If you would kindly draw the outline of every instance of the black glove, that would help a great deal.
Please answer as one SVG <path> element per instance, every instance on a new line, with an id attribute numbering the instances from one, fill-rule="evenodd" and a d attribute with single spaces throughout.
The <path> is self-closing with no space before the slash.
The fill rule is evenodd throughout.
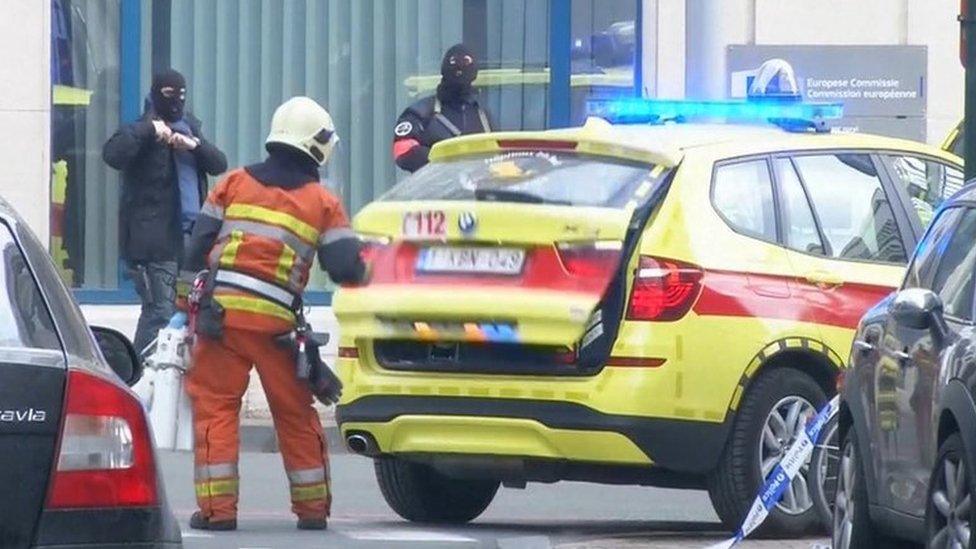
<path id="1" fill-rule="evenodd" d="M 201 273 L 196 276 L 206 276 L 206 280 L 200 293 L 197 314 L 195 321 L 195 333 L 211 339 L 218 340 L 222 339 L 225 311 L 223 307 L 214 298 L 214 292 L 216 284 L 216 270 L 209 272 L 205 275 Z"/>
<path id="2" fill-rule="evenodd" d="M 327 405 L 337 404 L 341 395 L 343 386 L 340 380 L 324 362 L 321 358 L 319 348 L 329 340 L 326 333 L 324 341 L 310 331 L 304 331 L 305 342 L 301 342 L 297 333 L 293 331 L 278 336 L 274 339 L 278 345 L 289 348 L 295 353 L 296 361 L 296 377 L 300 380 L 306 382 L 316 399 Z"/>
<path id="3" fill-rule="evenodd" d="M 225 311 L 221 305 L 211 298 L 201 301 L 197 314 L 195 322 L 195 333 L 216 340 L 222 340 Z"/>
<path id="4" fill-rule="evenodd" d="M 318 343 L 309 340 L 306 344 L 305 361 L 308 366 L 308 382 L 312 392 L 319 401 L 327 405 L 333 405 L 338 403 L 342 393 L 343 384 L 339 378 L 321 358 Z M 299 359 L 299 369 L 303 361 Z"/>

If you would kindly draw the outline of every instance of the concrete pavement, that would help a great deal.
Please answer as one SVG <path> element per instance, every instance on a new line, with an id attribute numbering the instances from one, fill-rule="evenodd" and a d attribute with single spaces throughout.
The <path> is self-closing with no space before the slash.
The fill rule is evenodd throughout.
<path id="1" fill-rule="evenodd" d="M 279 454 L 245 452 L 241 457 L 242 493 L 239 519 L 240 531 L 229 533 L 210 533 L 188 530 L 186 523 L 195 506 L 192 484 L 192 455 L 184 452 L 163 452 L 160 456 L 169 500 L 184 528 L 186 549 L 221 548 L 381 547 L 385 548 L 470 547 L 491 549 L 612 548 L 652 547 L 674 549 L 701 548 L 726 538 L 704 492 L 634 487 L 606 486 L 586 483 L 530 484 L 526 490 L 502 489 L 488 511 L 474 523 L 459 527 L 436 527 L 412 524 L 399 519 L 383 502 L 368 459 L 346 454 L 332 456 L 335 507 L 328 533 L 297 532 L 289 510 L 288 489 Z M 823 539 L 745 542 L 743 549 L 787 548 L 808 549 L 827 542 Z"/>

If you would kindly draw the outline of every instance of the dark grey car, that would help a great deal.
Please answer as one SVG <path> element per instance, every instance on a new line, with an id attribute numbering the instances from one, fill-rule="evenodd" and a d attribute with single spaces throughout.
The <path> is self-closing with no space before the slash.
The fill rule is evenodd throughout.
<path id="1" fill-rule="evenodd" d="M 969 185 L 942 206 L 917 248 L 901 290 L 890 295 L 863 316 L 853 343 L 851 366 L 844 379 L 839 420 L 841 447 L 840 471 L 834 513 L 834 548 L 872 548 L 907 542 L 927 543 L 931 547 L 976 548 L 973 535 L 973 498 L 976 473 L 976 334 L 973 287 L 976 282 L 976 186 Z"/>
<path id="2" fill-rule="evenodd" d="M 60 279 L 48 255 L 24 223 L 5 202 L 0 199 L 0 250 L 3 266 L 0 279 L 0 487 L 0 547 L 180 547 L 180 529 L 167 504 L 143 407 L 124 382 L 136 382 L 141 372 L 131 345 L 122 335 L 107 329 L 89 329 L 74 299 Z"/>

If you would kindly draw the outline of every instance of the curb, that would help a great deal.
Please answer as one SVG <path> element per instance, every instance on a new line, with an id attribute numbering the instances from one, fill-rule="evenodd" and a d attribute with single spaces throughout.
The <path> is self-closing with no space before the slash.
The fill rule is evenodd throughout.
<path id="1" fill-rule="evenodd" d="M 278 441 L 274 428 L 271 424 L 245 424 L 240 426 L 240 450 L 244 452 L 263 453 L 279 453 Z M 330 454 L 345 454 L 349 453 L 341 436 L 339 428 L 334 424 L 324 426 L 328 449 Z"/>

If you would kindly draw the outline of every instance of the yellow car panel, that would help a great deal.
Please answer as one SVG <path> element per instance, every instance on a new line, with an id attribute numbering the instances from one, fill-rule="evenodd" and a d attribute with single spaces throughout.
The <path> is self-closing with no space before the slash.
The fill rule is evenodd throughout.
<path id="1" fill-rule="evenodd" d="M 346 423 L 343 429 L 348 432 L 367 431 L 374 436 L 379 449 L 385 453 L 412 453 L 429 451 L 433 446 L 448 454 L 462 454 L 508 456 L 559 459 L 567 455 L 574 455 L 578 461 L 635 465 L 652 465 L 645 454 L 623 435 L 611 432 L 575 431 L 548 428 L 536 421 L 525 420 L 455 416 L 448 417 L 407 415 L 399 417 L 390 422 L 377 424 L 359 423 Z"/>
<path id="2" fill-rule="evenodd" d="M 353 221 L 355 231 L 368 235 L 381 235 L 388 238 L 410 240 L 441 241 L 462 240 L 470 241 L 487 240 L 517 244 L 547 244 L 580 240 L 622 240 L 631 214 L 627 211 L 604 208 L 568 208 L 559 206 L 518 204 L 494 202 L 426 201 L 422 203 L 414 202 L 377 202 L 364 209 Z M 444 233 L 438 236 L 409 234 L 410 227 L 405 227 L 405 219 L 414 214 L 435 211 L 445 214 Z M 479 234 L 478 238 L 468 239 L 461 233 L 455 220 L 463 213 L 473 213 L 483 227 L 491 227 L 490 233 Z M 531 231 L 525 226 L 532 222 Z"/>
<path id="3" fill-rule="evenodd" d="M 581 337 L 585 322 L 599 299 L 598 295 L 578 293 L 475 288 L 459 289 L 455 287 L 431 285 L 405 292 L 399 286 L 385 287 L 374 286 L 366 290 L 351 289 L 336 297 L 335 306 L 343 309 L 342 326 L 363 339 L 427 339 L 441 341 L 465 341 L 470 338 L 463 326 L 444 325 L 439 328 L 437 321 L 455 319 L 461 322 L 492 321 L 517 323 L 518 340 L 535 344 L 568 346 Z"/>
<path id="4" fill-rule="evenodd" d="M 591 157 L 642 162 L 670 183 L 627 257 L 620 289 L 624 305 L 605 364 L 588 374 L 498 373 L 482 369 L 443 371 L 387 367 L 374 346 L 388 339 L 449 343 L 463 338 L 382 323 L 391 317 L 465 320 L 477 316 L 514 319 L 527 343 L 556 346 L 572 345 L 599 323 L 591 317 L 604 295 L 482 285 L 376 284 L 339 290 L 333 303 L 342 326 L 339 367 L 346 386 L 338 416 L 342 433 L 363 432 L 373 436 L 381 453 L 499 455 L 614 464 L 654 464 L 672 470 L 706 474 L 724 447 L 727 434 L 751 381 L 783 356 L 810 372 L 829 393 L 835 373 L 845 364 L 858 318 L 871 304 L 900 283 L 903 266 L 836 260 L 793 252 L 783 246 L 735 232 L 711 205 L 711 183 L 716 164 L 738 159 L 816 151 L 906 152 L 958 165 L 956 156 L 920 143 L 869 135 L 790 133 L 774 128 L 718 125 L 611 126 L 594 120 L 582 128 L 467 136 L 439 143 L 430 154 L 435 165 L 506 154 L 502 141 L 519 141 L 526 150 L 552 151 L 572 142 L 571 150 Z M 555 247 L 558 242 L 607 240 L 625 242 L 634 208 L 594 208 L 457 200 L 449 201 L 382 201 L 366 208 L 354 221 L 357 231 L 394 242 L 411 241 L 403 220 L 419 209 L 443 211 L 448 223 L 441 242 L 452 245 Z M 628 319 L 627 307 L 640 272 L 657 272 L 642 262 L 651 257 L 661 265 L 691 265 L 700 275 L 700 290 L 681 317 L 664 321 Z M 480 220 L 477 238 L 467 237 L 457 228 L 467 212 Z"/>

